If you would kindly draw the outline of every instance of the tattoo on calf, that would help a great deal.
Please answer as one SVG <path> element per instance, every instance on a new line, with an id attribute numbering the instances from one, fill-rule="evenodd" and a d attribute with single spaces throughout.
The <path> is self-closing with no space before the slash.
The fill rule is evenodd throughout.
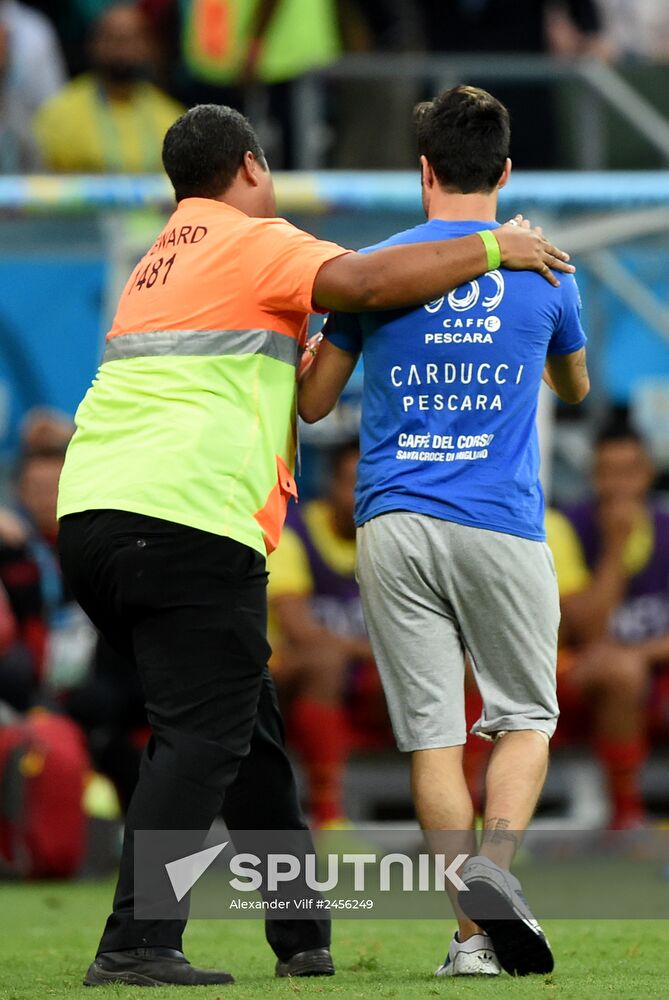
<path id="1" fill-rule="evenodd" d="M 505 842 L 510 842 L 517 846 L 519 842 L 519 838 L 516 833 L 509 830 L 510 824 L 510 820 L 503 818 L 492 818 L 486 823 L 486 827 L 483 833 L 483 843 L 499 844 Z"/>

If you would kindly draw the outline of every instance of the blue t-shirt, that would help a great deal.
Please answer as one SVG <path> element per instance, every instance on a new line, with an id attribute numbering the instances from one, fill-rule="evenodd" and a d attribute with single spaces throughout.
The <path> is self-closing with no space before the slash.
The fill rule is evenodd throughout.
<path id="1" fill-rule="evenodd" d="M 535 272 L 493 271 L 421 307 L 404 310 L 357 314 L 331 314 L 323 332 L 333 344 L 353 354 L 362 351 L 364 366 L 361 454 L 356 492 L 356 523 L 360 525 L 381 513 L 404 510 L 536 540 L 545 540 L 543 495 L 539 479 L 539 450 L 535 422 L 539 389 L 547 354 L 565 354 L 577 351 L 587 342 L 580 321 L 581 304 L 576 281 L 562 274 L 560 288 L 554 288 Z M 366 252 L 388 246 L 449 239 L 497 227 L 489 222 L 450 222 L 436 219 L 394 236 Z"/>

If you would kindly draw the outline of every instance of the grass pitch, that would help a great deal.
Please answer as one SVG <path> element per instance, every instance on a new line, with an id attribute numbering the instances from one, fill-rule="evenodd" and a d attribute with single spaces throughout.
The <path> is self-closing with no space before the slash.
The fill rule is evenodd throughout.
<path id="1" fill-rule="evenodd" d="M 546 1000 L 590 1000 L 602 998 L 637 1000 L 669 998 L 669 921 L 555 921 L 545 923 L 556 957 L 556 970 L 552 975 L 513 979 L 504 974 L 495 980 L 436 979 L 431 975 L 444 956 L 453 928 L 453 921 L 334 920 L 333 952 L 339 973 L 332 979 L 274 980 L 273 957 L 265 943 L 261 920 L 192 921 L 184 944 L 190 961 L 209 966 L 221 965 L 235 974 L 238 983 L 230 987 L 192 988 L 163 988 L 155 994 L 167 1000 L 213 1000 L 227 996 L 228 1000 L 253 1000 L 266 997 L 293 1000 L 358 1000 L 363 997 L 408 1000 L 415 998 L 542 998 Z M 84 971 L 93 954 L 111 898 L 112 884 L 0 883 L 0 1000 L 89 1000 L 96 996 L 127 999 L 146 996 L 143 989 L 111 986 L 92 991 L 81 986 Z"/>

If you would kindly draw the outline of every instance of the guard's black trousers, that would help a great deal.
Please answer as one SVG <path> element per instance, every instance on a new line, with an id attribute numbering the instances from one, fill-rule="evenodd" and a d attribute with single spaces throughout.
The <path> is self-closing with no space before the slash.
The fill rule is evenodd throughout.
<path id="1" fill-rule="evenodd" d="M 284 748 L 283 727 L 267 663 L 270 650 L 266 638 L 266 574 L 264 557 L 231 539 L 155 518 L 118 511 L 91 511 L 62 518 L 59 544 L 63 571 L 78 601 L 108 642 L 135 662 L 141 679 L 152 736 L 142 760 L 138 784 L 128 809 L 119 878 L 113 905 L 98 951 L 103 952 L 149 946 L 180 948 L 185 922 L 133 919 L 134 830 L 207 830 L 221 812 L 230 830 L 307 830 L 299 805 L 293 773 Z M 300 951 L 330 945 L 329 920 L 271 920 L 265 924 L 268 943 L 283 961 Z"/>

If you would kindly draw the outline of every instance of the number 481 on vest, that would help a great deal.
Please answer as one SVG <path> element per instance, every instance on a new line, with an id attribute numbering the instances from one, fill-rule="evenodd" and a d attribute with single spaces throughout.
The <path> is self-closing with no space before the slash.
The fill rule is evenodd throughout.
<path id="1" fill-rule="evenodd" d="M 160 277 L 162 286 L 165 284 L 176 258 L 176 252 L 171 257 L 167 259 L 160 257 L 153 261 L 148 263 L 139 273 L 135 281 L 131 283 L 128 290 L 128 295 L 135 289 L 140 290 L 153 287 Z"/>

